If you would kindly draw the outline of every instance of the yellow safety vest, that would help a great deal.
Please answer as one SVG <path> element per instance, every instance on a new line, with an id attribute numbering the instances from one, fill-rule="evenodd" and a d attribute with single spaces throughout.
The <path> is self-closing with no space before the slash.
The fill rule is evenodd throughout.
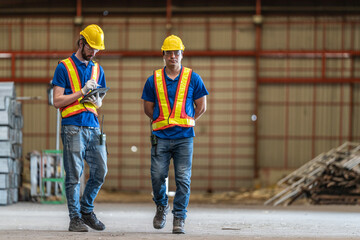
<path id="1" fill-rule="evenodd" d="M 181 72 L 173 107 L 172 110 L 170 107 L 164 72 L 164 69 L 159 69 L 154 72 L 154 80 L 155 86 L 159 107 L 159 114 L 158 118 L 153 121 L 152 125 L 152 129 L 155 131 L 164 129 L 175 126 L 187 127 L 191 127 L 195 126 L 195 122 L 194 118 L 188 116 L 185 109 L 188 90 L 191 78 L 192 69 L 183 67 Z"/>
<path id="2" fill-rule="evenodd" d="M 80 101 L 83 97 L 80 97 L 75 101 L 71 104 L 65 107 L 61 108 L 60 108 L 62 116 L 62 118 L 66 118 L 80 113 L 85 111 L 89 111 L 93 113 L 97 116 L 98 116 L 96 108 L 92 103 L 87 103 L 81 104 Z M 76 66 L 72 59 L 70 57 L 66 59 L 61 61 L 61 63 L 63 63 L 66 68 L 68 75 L 72 91 L 74 93 L 81 90 L 82 86 L 81 83 Z M 92 70 L 91 79 L 95 79 L 96 82 L 98 82 L 99 74 L 100 70 L 99 65 L 98 63 L 94 62 L 94 67 L 93 65 Z"/>

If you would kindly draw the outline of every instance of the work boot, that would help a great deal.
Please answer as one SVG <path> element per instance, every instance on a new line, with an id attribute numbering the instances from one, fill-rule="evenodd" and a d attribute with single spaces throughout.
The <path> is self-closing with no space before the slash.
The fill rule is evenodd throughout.
<path id="1" fill-rule="evenodd" d="M 69 229 L 68 229 L 69 231 L 78 232 L 88 232 L 88 228 L 80 217 L 75 217 L 70 220 Z"/>
<path id="2" fill-rule="evenodd" d="M 100 231 L 105 229 L 105 226 L 100 220 L 99 221 L 94 213 L 95 212 L 92 212 L 87 214 L 83 213 L 82 214 L 82 218 L 85 224 L 89 226 L 90 227 L 95 230 L 99 230 Z"/>
<path id="3" fill-rule="evenodd" d="M 160 229 L 164 228 L 164 227 L 166 223 L 166 216 L 168 213 L 170 209 L 170 207 L 168 203 L 167 206 L 164 206 L 158 205 L 156 209 L 156 214 L 153 220 L 153 227 L 156 229 Z"/>
<path id="4" fill-rule="evenodd" d="M 185 222 L 185 220 L 181 218 L 178 218 L 174 217 L 173 222 L 173 229 L 172 233 L 175 234 L 185 234 L 184 226 Z"/>

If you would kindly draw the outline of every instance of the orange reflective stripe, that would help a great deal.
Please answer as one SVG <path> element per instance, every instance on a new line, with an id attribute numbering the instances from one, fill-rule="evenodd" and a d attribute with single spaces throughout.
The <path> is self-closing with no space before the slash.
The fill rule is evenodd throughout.
<path id="1" fill-rule="evenodd" d="M 161 130 L 175 125 L 185 127 L 190 127 L 195 126 L 195 120 L 187 115 L 185 108 L 188 89 L 190 83 L 192 70 L 188 68 L 183 67 L 180 77 L 174 103 L 173 109 L 170 108 L 169 100 L 168 99 L 165 79 L 164 74 L 164 69 L 157 70 L 154 74 L 155 89 L 156 89 L 160 112 L 159 117 L 153 122 L 152 127 L 153 131 Z M 170 117 L 168 114 L 171 113 Z"/>
<path id="2" fill-rule="evenodd" d="M 80 90 L 81 88 L 81 84 L 79 76 L 75 64 L 71 58 L 68 58 L 62 61 L 65 66 L 67 70 L 70 81 L 71 87 L 73 92 L 81 91 Z"/>
<path id="3" fill-rule="evenodd" d="M 159 69 L 154 72 L 154 80 L 157 97 L 159 105 L 159 112 L 160 110 L 159 117 L 154 121 L 153 122 L 153 129 L 163 128 L 163 127 L 168 125 L 168 119 L 171 111 L 169 102 L 167 94 L 167 90 L 166 85 L 163 69 Z"/>
<path id="4" fill-rule="evenodd" d="M 82 106 L 84 105 L 81 104 L 73 104 L 75 105 L 70 105 L 67 107 L 62 111 L 62 115 L 63 117 L 67 117 L 75 115 L 87 110 Z M 93 104 L 89 103 L 85 103 L 86 108 L 91 112 L 93 112 L 97 117 L 97 112 L 95 106 Z"/>
<path id="5" fill-rule="evenodd" d="M 61 114 L 63 118 L 69 117 L 80 113 L 85 111 L 89 111 L 93 113 L 97 116 L 97 112 L 96 108 L 93 104 L 89 103 L 80 104 L 80 100 L 84 97 L 80 97 L 75 101 L 71 104 L 65 107 L 60 109 L 61 110 Z M 70 57 L 60 62 L 62 62 L 66 68 L 68 75 L 72 91 L 74 93 L 81 90 L 82 85 L 80 80 L 76 66 L 72 59 Z M 92 74 L 91 78 L 96 80 L 96 82 L 98 81 L 99 73 L 99 67 L 98 63 L 94 63 L 94 65 L 92 69 Z"/>
<path id="6" fill-rule="evenodd" d="M 157 91 L 158 101 L 159 99 L 160 111 L 160 115 L 162 118 L 163 119 L 167 119 L 169 116 L 171 111 L 169 102 L 167 94 L 167 89 L 165 80 L 162 69 L 159 70 L 155 72 L 156 79 L 155 83 Z"/>
<path id="7" fill-rule="evenodd" d="M 99 68 L 99 64 L 95 62 L 94 63 L 94 67 L 93 65 L 91 79 L 93 79 L 97 82 L 98 82 L 99 74 L 100 73 Z"/>
<path id="8" fill-rule="evenodd" d="M 152 127 L 154 131 L 160 130 L 171 127 L 174 125 L 169 125 L 169 123 L 168 119 L 165 120 L 157 122 L 153 122 Z"/>
<path id="9" fill-rule="evenodd" d="M 171 118 L 176 118 L 185 117 L 184 114 L 182 114 L 185 109 L 185 104 L 182 103 L 186 102 L 186 99 L 183 99 L 186 97 L 187 93 L 188 86 L 190 81 L 188 81 L 189 75 L 191 73 L 191 69 L 187 68 L 184 68 L 180 76 L 180 78 L 178 88 L 175 99 L 173 109 L 171 116 Z"/>
<path id="10" fill-rule="evenodd" d="M 195 120 L 187 115 L 186 112 L 185 107 L 186 103 L 186 99 L 191 76 L 192 70 L 184 67 L 180 77 L 179 89 L 178 89 L 175 100 L 176 104 L 177 105 L 174 105 L 172 113 L 169 119 L 169 123 L 171 124 L 182 125 L 187 127 L 196 125 L 195 124 Z"/>

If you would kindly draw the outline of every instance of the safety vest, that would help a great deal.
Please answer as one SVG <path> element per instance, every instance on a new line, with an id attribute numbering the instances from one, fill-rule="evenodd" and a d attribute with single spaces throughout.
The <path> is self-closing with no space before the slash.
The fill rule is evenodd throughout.
<path id="1" fill-rule="evenodd" d="M 75 101 L 71 104 L 65 107 L 61 108 L 60 109 L 62 116 L 62 118 L 66 118 L 80 113 L 85 111 L 89 111 L 93 113 L 97 116 L 98 116 L 96 108 L 92 103 L 83 103 L 85 104 L 80 103 L 80 100 L 84 97 L 82 96 Z M 74 93 L 81 90 L 82 87 L 78 72 L 75 64 L 71 58 L 70 57 L 66 59 L 61 61 L 61 63 L 63 63 L 66 68 L 68 75 L 72 91 Z M 94 62 L 94 67 L 93 65 L 92 70 L 91 79 L 95 79 L 96 82 L 98 82 L 99 74 L 100 70 L 99 65 L 98 63 Z"/>
<path id="2" fill-rule="evenodd" d="M 195 126 L 195 122 L 194 118 L 187 116 L 185 108 L 188 90 L 191 78 L 192 70 L 183 66 L 180 76 L 179 83 L 178 83 L 176 95 L 172 110 L 170 107 L 164 72 L 164 69 L 159 69 L 154 72 L 154 80 L 158 103 L 159 105 L 159 114 L 158 118 L 153 121 L 152 125 L 152 129 L 155 131 L 164 129 L 169 128 L 175 126 L 187 127 L 191 127 Z"/>

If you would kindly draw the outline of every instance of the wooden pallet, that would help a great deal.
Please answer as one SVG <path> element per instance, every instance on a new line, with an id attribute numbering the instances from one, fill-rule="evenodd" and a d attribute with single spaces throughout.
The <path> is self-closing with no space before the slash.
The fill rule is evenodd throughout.
<path id="1" fill-rule="evenodd" d="M 356 186 L 358 179 L 354 179 L 355 174 L 360 172 L 359 164 L 360 162 L 360 143 L 346 142 L 338 147 L 332 149 L 325 153 L 319 155 L 305 164 L 282 179 L 277 184 L 284 189 L 278 193 L 264 203 L 266 205 L 289 205 L 304 195 L 311 199 L 311 195 L 320 192 L 322 184 L 326 183 L 327 187 L 336 186 L 341 187 L 348 186 L 349 189 L 352 186 Z M 331 173 L 337 169 L 337 174 L 331 178 Z M 324 199 L 324 201 L 314 200 L 314 202 L 326 202 Z M 344 177 L 343 178 L 339 178 L 338 174 Z M 352 176 L 351 181 L 353 182 L 349 182 L 350 176 Z M 348 200 L 351 202 L 356 202 L 358 201 Z M 325 175 L 327 178 L 323 179 Z M 340 202 L 337 200 L 333 202 Z M 334 193 L 338 193 L 335 190 Z"/>

